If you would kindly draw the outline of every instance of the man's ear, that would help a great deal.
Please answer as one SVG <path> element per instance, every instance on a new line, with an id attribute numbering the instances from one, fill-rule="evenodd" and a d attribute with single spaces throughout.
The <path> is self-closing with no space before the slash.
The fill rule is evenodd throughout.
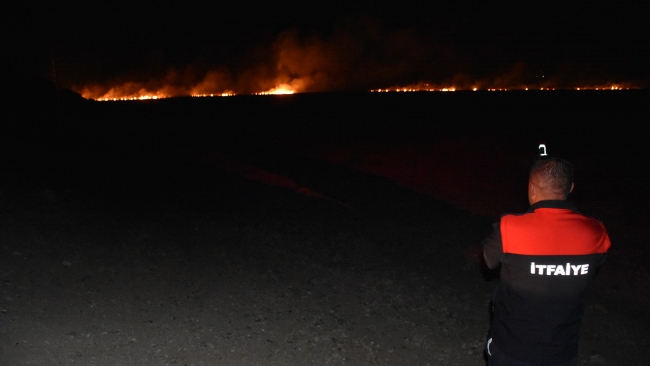
<path id="1" fill-rule="evenodd" d="M 569 193 L 571 193 L 573 191 L 574 187 L 574 183 L 572 181 L 571 187 Z"/>
<path id="2" fill-rule="evenodd" d="M 535 202 L 535 198 L 536 188 L 534 184 L 530 181 L 529 180 L 528 189 L 528 200 L 531 205 Z"/>
<path id="3" fill-rule="evenodd" d="M 528 187 L 528 191 L 529 195 L 531 195 L 535 194 L 536 187 L 535 186 L 532 182 L 529 181 Z"/>

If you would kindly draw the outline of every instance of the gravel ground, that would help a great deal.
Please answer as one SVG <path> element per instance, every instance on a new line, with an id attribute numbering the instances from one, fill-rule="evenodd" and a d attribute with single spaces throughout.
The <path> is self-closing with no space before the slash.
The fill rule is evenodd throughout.
<path id="1" fill-rule="evenodd" d="M 481 269 L 479 241 L 489 232 L 492 218 L 475 214 L 369 174 L 334 166 L 288 177 L 233 158 L 225 170 L 223 160 L 185 156 L 163 170 L 141 169 L 141 164 L 123 165 L 110 173 L 62 185 L 45 170 L 11 170 L 2 177 L 0 224 L 0 364 L 7 365 L 484 365 L 483 348 L 489 323 L 489 299 L 496 282 L 493 275 Z M 638 294 L 648 279 L 646 270 L 624 271 L 626 254 L 614 251 L 609 266 L 604 267 L 587 302 L 580 353 L 582 365 L 642 365 L 649 346 L 647 298 Z M 135 176 L 140 183 L 116 190 Z M 313 182 L 309 187 L 297 182 Z"/>
<path id="2" fill-rule="evenodd" d="M 291 99 L 243 98 L 204 100 L 173 100 L 158 103 L 88 104 L 52 112 L 51 106 L 36 108 L 31 98 L 16 105 L 0 127 L 0 366 L 45 365 L 484 365 L 483 347 L 490 321 L 489 302 L 497 278 L 482 266 L 480 244 L 500 212 L 523 209 L 529 149 L 546 136 L 551 147 L 564 150 L 576 166 L 576 188 L 571 197 L 584 212 L 601 216 L 611 234 L 613 246 L 587 297 L 580 347 L 580 365 L 645 365 L 650 347 L 650 275 L 648 198 L 644 134 L 635 132 L 648 114 L 645 94 L 440 94 L 386 95 L 307 95 Z M 592 128 L 616 121 L 610 130 Z"/>

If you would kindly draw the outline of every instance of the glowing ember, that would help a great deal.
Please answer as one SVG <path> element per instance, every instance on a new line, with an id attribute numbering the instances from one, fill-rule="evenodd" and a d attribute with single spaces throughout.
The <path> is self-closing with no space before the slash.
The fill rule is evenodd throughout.
<path id="1" fill-rule="evenodd" d="M 490 87 L 483 89 L 481 89 L 475 86 L 465 87 L 467 88 L 452 87 L 432 86 L 426 83 L 419 83 L 419 84 L 402 87 L 395 87 L 375 89 L 370 90 L 370 92 L 444 92 L 462 90 L 469 90 L 473 91 L 484 90 L 493 92 L 498 91 L 522 90 L 526 91 L 531 90 L 552 91 L 557 90 L 623 90 L 638 89 L 635 87 L 622 87 L 618 85 L 613 85 L 578 87 L 571 87 L 561 88 L 542 86 L 531 87 L 523 85 L 512 87 Z M 484 83 L 476 83 L 479 84 L 486 84 Z"/>
<path id="2" fill-rule="evenodd" d="M 388 88 L 382 88 L 370 90 L 372 92 L 426 92 L 467 91 L 477 91 L 481 90 L 494 92 L 499 91 L 509 91 L 514 90 L 518 91 L 537 90 L 545 91 L 562 90 L 621 90 L 638 89 L 639 85 L 623 82 L 612 82 L 599 84 L 575 85 L 568 84 L 566 85 L 558 84 L 553 80 L 545 78 L 543 81 L 533 82 L 522 82 L 525 78 L 523 72 L 515 67 L 512 72 L 492 78 L 480 79 L 475 79 L 471 78 L 467 75 L 461 74 L 451 77 L 439 83 L 431 83 L 426 81 L 422 81 L 414 84 L 400 85 L 395 85 Z"/>

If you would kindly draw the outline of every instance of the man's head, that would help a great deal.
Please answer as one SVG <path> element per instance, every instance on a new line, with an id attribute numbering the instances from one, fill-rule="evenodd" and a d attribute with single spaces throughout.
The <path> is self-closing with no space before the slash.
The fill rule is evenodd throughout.
<path id="1" fill-rule="evenodd" d="M 528 195 L 530 205 L 543 200 L 566 200 L 569 194 L 573 189 L 573 166 L 567 161 L 563 159 L 554 157 L 548 158 L 540 158 L 532 165 L 529 176 Z"/>

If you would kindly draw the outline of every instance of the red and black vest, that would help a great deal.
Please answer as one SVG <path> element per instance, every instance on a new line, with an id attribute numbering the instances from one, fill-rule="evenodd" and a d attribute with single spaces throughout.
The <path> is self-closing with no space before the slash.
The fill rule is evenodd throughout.
<path id="1" fill-rule="evenodd" d="M 541 201 L 532 206 L 525 214 L 503 216 L 498 227 L 499 233 L 495 234 L 485 242 L 485 254 L 488 265 L 496 266 L 498 261 L 502 265 L 500 279 L 494 299 L 494 320 L 491 332 L 495 346 L 512 357 L 524 362 L 549 364 L 567 362 L 577 355 L 580 323 L 582 318 L 584 294 L 596 271 L 597 267 L 603 263 L 611 243 L 603 223 L 596 219 L 580 214 L 572 203 L 565 201 Z"/>

